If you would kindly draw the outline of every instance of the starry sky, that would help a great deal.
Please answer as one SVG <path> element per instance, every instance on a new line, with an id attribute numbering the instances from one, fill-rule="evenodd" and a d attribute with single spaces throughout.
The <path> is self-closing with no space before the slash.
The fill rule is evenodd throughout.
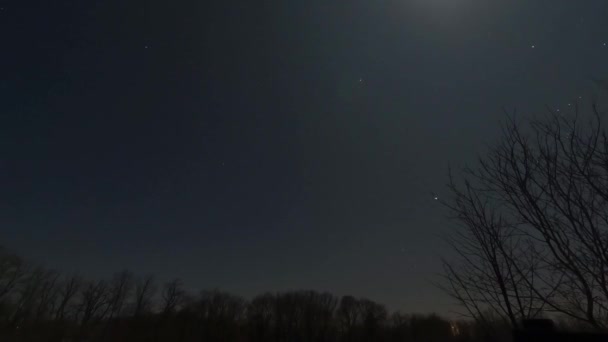
<path id="1" fill-rule="evenodd" d="M 608 3 L 604 0 L 572 1 L 393 0 L 223 1 L 174 0 L 39 1 L 1 0 L 0 11 L 0 243 L 28 259 L 65 272 L 77 271 L 91 277 L 104 277 L 126 268 L 139 274 L 154 273 L 160 281 L 179 276 L 191 289 L 220 288 L 246 296 L 266 291 L 312 289 L 369 297 L 396 310 L 445 313 L 452 302 L 431 284 L 440 270 L 440 256 L 449 254 L 440 236 L 454 227 L 433 197 L 444 194 L 448 164 L 459 166 L 474 160 L 486 144 L 496 141 L 504 107 L 525 118 L 542 112 L 546 105 L 557 109 L 580 96 L 585 100 L 594 90 L 591 77 L 608 77 Z"/>

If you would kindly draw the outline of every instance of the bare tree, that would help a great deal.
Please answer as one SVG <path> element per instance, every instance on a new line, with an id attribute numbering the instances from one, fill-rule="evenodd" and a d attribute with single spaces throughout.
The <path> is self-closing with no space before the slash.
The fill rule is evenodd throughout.
<path id="1" fill-rule="evenodd" d="M 212 290 L 210 291 L 202 291 L 195 309 L 200 325 L 203 330 L 204 340 L 217 341 L 228 341 L 235 340 L 240 331 L 242 321 L 245 316 L 245 299 L 219 290 Z"/>
<path id="2" fill-rule="evenodd" d="M 39 292 L 39 295 L 37 307 L 35 315 L 35 320 L 38 321 L 49 318 L 52 314 L 55 308 L 58 291 L 58 281 L 60 274 L 54 271 L 47 271 L 41 285 Z"/>
<path id="3" fill-rule="evenodd" d="M 0 247 L 0 300 L 2 300 L 13 291 L 23 275 L 25 270 L 23 261 L 17 256 L 5 250 L 4 248 Z"/>
<path id="4" fill-rule="evenodd" d="M 163 315 L 167 315 L 175 312 L 178 307 L 182 303 L 185 292 L 182 288 L 182 283 L 179 279 L 175 279 L 165 284 L 163 290 L 161 294 L 162 300 L 162 309 L 161 311 Z"/>
<path id="5" fill-rule="evenodd" d="M 359 302 L 360 309 L 363 322 L 364 335 L 367 340 L 378 340 L 380 336 L 379 337 L 379 333 L 386 320 L 388 316 L 388 313 L 385 307 L 382 305 L 367 299 L 361 299 Z"/>
<path id="6" fill-rule="evenodd" d="M 336 313 L 338 325 L 341 334 L 345 336 L 346 340 L 351 340 L 355 332 L 356 327 L 360 325 L 362 321 L 362 314 L 360 304 L 356 298 L 352 296 L 343 296 L 340 301 L 340 303 Z"/>
<path id="7" fill-rule="evenodd" d="M 252 341 L 268 341 L 272 339 L 273 330 L 276 318 L 276 297 L 270 293 L 265 293 L 254 298 L 247 307 L 247 319 L 249 326 L 249 333 Z"/>
<path id="8" fill-rule="evenodd" d="M 198 309 L 203 320 L 227 320 L 236 322 L 242 319 L 244 314 L 245 302 L 243 298 L 218 290 L 213 290 L 209 291 L 202 291 L 198 303 Z"/>
<path id="9" fill-rule="evenodd" d="M 453 201 L 448 204 L 458 220 L 463 223 L 463 227 L 452 235 L 449 241 L 454 250 L 461 259 L 461 264 L 455 265 L 444 261 L 444 270 L 446 275 L 448 292 L 464 306 L 471 317 L 483 322 L 488 323 L 484 313 L 488 308 L 493 312 L 498 313 L 502 320 L 508 321 L 511 325 L 516 326 L 519 319 L 532 317 L 540 313 L 543 306 L 527 289 L 529 279 L 530 285 L 534 285 L 533 272 L 538 266 L 532 249 L 526 251 L 525 248 L 531 248 L 528 243 L 519 237 L 517 233 L 496 211 L 489 202 L 479 197 L 478 190 L 469 182 L 465 182 L 463 191 L 451 181 L 450 186 L 454 195 Z M 516 270 L 527 270 L 524 275 Z M 520 265 L 517 269 L 515 262 Z"/>
<path id="10" fill-rule="evenodd" d="M 606 272 L 608 268 L 608 138 L 597 105 L 592 105 L 592 117 L 583 119 L 578 114 L 578 107 L 569 118 L 551 110 L 548 116 L 523 126 L 510 119 L 503 127 L 503 137 L 478 163 L 477 167 L 465 169 L 462 179 L 451 178 L 450 187 L 453 198 L 444 202 L 462 227 L 449 239 L 458 258 L 458 262 L 444 262 L 446 281 L 444 288 L 466 308 L 468 315 L 484 322 L 486 312 L 497 314 L 512 325 L 516 325 L 519 319 L 533 317 L 546 312 L 556 312 L 599 328 L 608 326 L 608 282 Z"/>
<path id="11" fill-rule="evenodd" d="M 305 340 L 320 341 L 326 341 L 330 339 L 331 331 L 332 328 L 330 323 L 333 317 L 338 301 L 334 296 L 328 293 L 319 293 L 315 291 L 301 291 L 298 294 L 302 303 L 303 309 L 302 325 L 304 329 L 303 334 Z"/>
<path id="12" fill-rule="evenodd" d="M 107 307 L 108 315 L 108 319 L 120 316 L 125 306 L 125 304 L 131 292 L 132 288 L 132 279 L 133 277 L 131 273 L 127 271 L 123 271 L 114 275 L 113 279 L 109 287 L 108 292 L 108 303 Z"/>
<path id="13" fill-rule="evenodd" d="M 151 274 L 143 278 L 137 279 L 135 288 L 134 309 L 133 313 L 134 317 L 136 317 L 141 315 L 152 310 L 153 298 L 156 292 L 156 286 L 155 288 L 154 278 Z"/>
<path id="14" fill-rule="evenodd" d="M 11 321 L 13 326 L 17 327 L 19 326 L 28 320 L 35 318 L 37 309 L 43 298 L 44 290 L 48 282 L 52 281 L 53 273 L 40 268 L 35 268 L 28 272 L 23 276 L 16 289 L 15 306 Z M 43 305 L 49 303 L 42 303 Z"/>
<path id="15" fill-rule="evenodd" d="M 303 320 L 305 309 L 299 292 L 289 292 L 278 294 L 276 298 L 276 316 L 275 333 L 276 339 L 281 341 L 288 340 L 303 340 Z"/>
<path id="16" fill-rule="evenodd" d="M 57 303 L 55 313 L 55 320 L 62 321 L 65 319 L 66 315 L 71 303 L 77 294 L 80 288 L 82 282 L 81 278 L 77 275 L 73 275 L 65 278 L 58 287 L 58 292 Z"/>
<path id="17" fill-rule="evenodd" d="M 103 319 L 104 308 L 108 303 L 108 285 L 105 281 L 101 280 L 96 282 L 89 282 L 82 288 L 81 295 L 81 301 L 79 306 L 80 320 L 81 326 L 84 326 L 94 319 Z"/>

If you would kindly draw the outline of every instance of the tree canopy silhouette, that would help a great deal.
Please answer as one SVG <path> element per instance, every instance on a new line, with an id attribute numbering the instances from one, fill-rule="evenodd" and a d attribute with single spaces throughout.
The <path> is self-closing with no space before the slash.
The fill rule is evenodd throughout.
<path id="1" fill-rule="evenodd" d="M 413 316 L 395 313 L 391 317 L 384 306 L 368 299 L 349 296 L 339 298 L 331 294 L 314 291 L 296 291 L 260 294 L 250 300 L 216 289 L 202 291 L 196 295 L 188 293 L 178 278 L 159 285 L 152 275 L 139 277 L 128 271 L 118 272 L 108 280 L 101 279 L 89 280 L 77 275 L 62 276 L 58 273 L 30 265 L 17 256 L 2 249 L 0 253 L 0 340 L 13 341 L 250 341 L 316 341 L 320 342 L 361 341 L 432 341 L 428 336 L 442 337 L 436 341 L 465 341 L 465 334 L 455 334 L 447 328 L 454 324 L 435 316 Z"/>
<path id="2" fill-rule="evenodd" d="M 449 241 L 457 258 L 444 261 L 445 279 L 443 286 L 465 309 L 467 315 L 483 323 L 495 314 L 512 326 L 517 326 L 521 319 L 532 318 L 551 313 L 577 321 L 598 329 L 608 327 L 608 280 L 606 272 L 608 268 L 608 139 L 603 113 L 595 102 L 590 106 L 589 115 L 584 115 L 580 106 L 575 104 L 571 113 L 562 113 L 550 110 L 543 118 L 520 122 L 510 117 L 502 127 L 502 138 L 472 167 L 465 168 L 463 173 L 457 177 L 451 172 L 449 185 L 452 197 L 444 202 L 461 227 L 450 235 Z"/>

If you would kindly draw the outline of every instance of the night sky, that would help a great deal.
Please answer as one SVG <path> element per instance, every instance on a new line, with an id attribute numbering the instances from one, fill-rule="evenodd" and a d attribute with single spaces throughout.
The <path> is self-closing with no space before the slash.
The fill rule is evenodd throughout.
<path id="1" fill-rule="evenodd" d="M 542 113 L 545 107 L 563 108 L 581 95 L 583 101 L 594 92 L 591 77 L 608 77 L 608 1 L 357 0 L 257 1 L 123 1 L 50 1 L 0 0 L 0 244 L 28 259 L 61 271 L 101 278 L 126 268 L 140 274 L 154 273 L 160 281 L 180 276 L 191 289 L 219 288 L 247 296 L 266 291 L 314 289 L 369 297 L 396 310 L 444 313 L 452 302 L 431 284 L 440 270 L 440 255 L 449 255 L 440 236 L 454 227 L 433 197 L 445 193 L 448 166 L 472 162 L 487 144 L 497 139 L 504 108 L 517 111 L 521 119 Z"/>

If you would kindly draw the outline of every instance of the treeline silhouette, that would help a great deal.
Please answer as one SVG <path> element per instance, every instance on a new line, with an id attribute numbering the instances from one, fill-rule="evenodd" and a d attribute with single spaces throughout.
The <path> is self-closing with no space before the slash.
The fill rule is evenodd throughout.
<path id="1" fill-rule="evenodd" d="M 406 315 L 396 312 L 390 314 L 384 306 L 368 299 L 345 296 L 339 298 L 331 294 L 312 291 L 299 291 L 261 294 L 248 301 L 241 297 L 218 290 L 202 291 L 196 295 L 187 292 L 178 279 L 158 285 L 152 276 L 138 277 L 127 271 L 116 273 L 111 279 L 92 281 L 76 275 L 64 275 L 25 263 L 21 258 L 2 249 L 0 253 L 0 341 L 264 341 L 473 341 L 471 327 L 462 322 L 457 325 L 435 315 Z"/>

